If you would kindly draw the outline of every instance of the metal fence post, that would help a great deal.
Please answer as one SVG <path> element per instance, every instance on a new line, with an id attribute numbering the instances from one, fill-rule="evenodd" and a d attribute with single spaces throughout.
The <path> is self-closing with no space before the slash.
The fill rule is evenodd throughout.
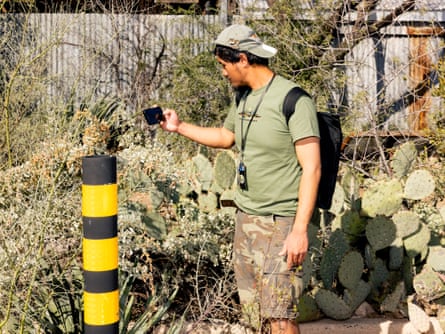
<path id="1" fill-rule="evenodd" d="M 83 254 L 84 288 L 84 334 L 119 334 L 119 305 L 118 260 L 117 213 L 118 212 L 117 195 L 116 158 L 111 156 L 99 155 L 83 157 L 82 164 L 82 204 L 83 238 L 82 246 Z"/>

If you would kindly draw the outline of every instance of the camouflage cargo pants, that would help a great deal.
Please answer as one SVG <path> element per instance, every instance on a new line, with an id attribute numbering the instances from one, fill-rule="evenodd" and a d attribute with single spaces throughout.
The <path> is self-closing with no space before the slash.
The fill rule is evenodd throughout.
<path id="1" fill-rule="evenodd" d="M 242 305 L 244 318 L 255 327 L 262 322 L 261 319 L 296 319 L 296 306 L 303 289 L 302 272 L 295 269 L 289 271 L 287 267 L 286 258 L 278 255 L 283 247 L 283 242 L 291 230 L 294 222 L 294 217 L 270 216 L 258 216 L 250 215 L 238 210 L 237 215 L 234 243 L 234 269 L 237 282 L 240 301 Z"/>

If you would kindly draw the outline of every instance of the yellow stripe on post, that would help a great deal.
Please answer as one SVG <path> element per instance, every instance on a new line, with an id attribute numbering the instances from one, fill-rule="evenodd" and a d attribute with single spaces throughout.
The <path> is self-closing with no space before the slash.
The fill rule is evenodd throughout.
<path id="1" fill-rule="evenodd" d="M 118 239 L 116 236 L 115 238 L 103 239 L 83 239 L 83 258 L 84 270 L 93 271 L 106 271 L 116 269 L 118 266 Z"/>
<path id="2" fill-rule="evenodd" d="M 83 184 L 82 187 L 82 215 L 86 217 L 104 217 L 116 215 L 118 211 L 117 198 L 118 194 L 117 188 L 117 184 L 97 185 L 87 185 Z"/>
<path id="3" fill-rule="evenodd" d="M 87 324 L 96 326 L 107 325 L 115 323 L 119 321 L 119 290 L 114 291 L 105 293 L 94 293 L 84 292 L 84 304 L 85 310 L 89 310 L 84 315 L 84 320 Z"/>

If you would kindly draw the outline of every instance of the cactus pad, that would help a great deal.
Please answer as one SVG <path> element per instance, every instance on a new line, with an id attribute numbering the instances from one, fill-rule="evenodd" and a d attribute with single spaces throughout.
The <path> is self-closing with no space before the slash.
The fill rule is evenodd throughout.
<path id="1" fill-rule="evenodd" d="M 445 296 L 445 283 L 441 279 L 437 273 L 429 266 L 425 265 L 422 271 L 414 277 L 413 281 L 413 285 L 414 289 L 419 296 L 424 300 L 431 301 L 439 298 Z"/>
<path id="2" fill-rule="evenodd" d="M 371 290 L 371 288 L 370 284 L 362 280 L 360 280 L 357 285 L 355 289 L 353 290 L 345 289 L 343 298 L 347 305 L 349 305 L 352 310 L 354 311 L 365 301 L 369 294 Z"/>
<path id="3" fill-rule="evenodd" d="M 344 175 L 342 178 L 341 183 L 343 190 L 344 188 L 345 196 L 348 198 L 352 200 L 359 198 L 360 184 L 360 182 L 358 178 L 354 173 L 352 170 L 348 170 Z"/>
<path id="4" fill-rule="evenodd" d="M 337 275 L 337 271 L 340 265 L 341 261 L 343 257 L 349 249 L 349 246 L 346 237 L 342 231 L 338 230 L 333 232 L 329 240 L 329 245 L 324 252 L 321 260 L 320 267 L 320 275 L 324 285 L 327 289 L 331 287 Z"/>
<path id="5" fill-rule="evenodd" d="M 318 319 L 321 318 L 321 313 L 313 297 L 307 294 L 303 294 L 299 299 L 297 307 L 298 314 L 297 319 L 298 323 L 313 321 Z"/>
<path id="6" fill-rule="evenodd" d="M 388 268 L 391 270 L 399 270 L 403 264 L 404 256 L 403 240 L 399 238 L 397 238 L 390 247 L 389 254 Z"/>
<path id="7" fill-rule="evenodd" d="M 396 233 L 399 238 L 405 238 L 418 231 L 420 222 L 420 218 L 412 211 L 399 211 L 393 215 L 392 219 L 396 227 Z"/>
<path id="8" fill-rule="evenodd" d="M 340 214 L 343 210 L 344 205 L 346 196 L 343 188 L 337 181 L 335 188 L 332 200 L 332 203 L 330 208 L 329 211 L 335 214 Z"/>
<path id="9" fill-rule="evenodd" d="M 436 271 L 438 271 L 445 272 L 445 248 L 441 246 L 434 246 L 429 248 L 429 254 L 427 259 L 427 263 Z"/>
<path id="10" fill-rule="evenodd" d="M 387 295 L 381 304 L 380 308 L 382 312 L 389 312 L 393 313 L 396 312 L 399 305 L 401 301 L 405 294 L 405 286 L 403 281 L 402 281 L 397 284 L 397 285 L 395 289 L 391 293 Z"/>
<path id="11" fill-rule="evenodd" d="M 363 273 L 364 267 L 364 262 L 362 257 L 360 253 L 356 251 L 349 251 L 343 258 L 340 265 L 338 273 L 338 277 L 341 284 L 346 288 L 352 290 L 356 289 L 359 282 Z"/>
<path id="12" fill-rule="evenodd" d="M 362 210 L 364 214 L 370 217 L 374 217 L 378 215 L 383 215 L 390 216 L 399 210 L 402 204 L 403 190 L 401 183 L 395 179 L 385 181 L 379 181 L 372 185 L 364 192 L 362 200 Z"/>
<path id="13" fill-rule="evenodd" d="M 367 243 L 364 248 L 364 258 L 366 266 L 370 269 L 374 269 L 375 265 L 376 257 L 375 253 L 371 246 Z"/>
<path id="14" fill-rule="evenodd" d="M 417 170 L 410 174 L 406 181 L 404 193 L 404 197 L 408 199 L 416 200 L 420 200 L 426 198 L 434 192 L 435 188 L 435 183 L 434 178 L 430 172 L 426 170 Z"/>
<path id="15" fill-rule="evenodd" d="M 362 218 L 357 211 L 353 211 L 349 210 L 351 211 L 346 211 L 343 215 L 338 217 L 340 221 L 340 227 L 347 237 L 350 243 L 353 243 L 357 241 L 359 237 L 363 236 L 365 229 L 366 224 L 366 220 L 363 216 Z"/>
<path id="16" fill-rule="evenodd" d="M 413 165 L 417 157 L 417 150 L 414 143 L 410 142 L 407 142 L 398 147 L 398 148 L 395 152 L 391 160 L 390 164 L 393 170 L 395 176 L 399 178 L 404 177 L 409 171 Z"/>
<path id="17" fill-rule="evenodd" d="M 373 289 L 376 290 L 381 286 L 381 284 L 388 280 L 390 274 L 383 260 L 379 258 L 376 259 L 374 269 L 370 271 L 369 281 L 371 284 Z"/>
<path id="18" fill-rule="evenodd" d="M 208 191 L 211 185 L 213 177 L 213 168 L 209 159 L 200 153 L 192 158 L 194 165 L 194 172 L 196 178 L 199 182 L 201 186 L 201 191 Z"/>
<path id="19" fill-rule="evenodd" d="M 366 236 L 372 248 L 376 251 L 383 249 L 390 246 L 396 238 L 396 227 L 392 220 L 386 217 L 380 216 L 374 218 L 369 221 L 366 227 Z"/>
<path id="20" fill-rule="evenodd" d="M 199 206 L 202 211 L 207 213 L 212 212 L 213 212 L 217 209 L 218 203 L 217 196 L 213 192 L 209 192 L 207 193 L 203 193 L 199 195 L 198 202 Z"/>
<path id="21" fill-rule="evenodd" d="M 428 244 L 431 237 L 431 233 L 428 227 L 424 224 L 420 222 L 418 232 L 404 239 L 404 245 L 406 252 L 409 257 L 413 258 L 420 254 L 422 255 L 422 260 L 427 253 L 423 251 L 428 249 Z"/>
<path id="22" fill-rule="evenodd" d="M 217 154 L 215 159 L 214 168 L 214 172 L 215 182 L 224 190 L 229 188 L 233 185 L 236 175 L 236 164 L 233 155 L 232 151 L 222 151 Z"/>
<path id="23" fill-rule="evenodd" d="M 326 316 L 336 320 L 344 320 L 350 318 L 353 312 L 350 306 L 339 296 L 333 292 L 325 289 L 321 289 L 315 294 L 315 299 L 318 306 Z"/>

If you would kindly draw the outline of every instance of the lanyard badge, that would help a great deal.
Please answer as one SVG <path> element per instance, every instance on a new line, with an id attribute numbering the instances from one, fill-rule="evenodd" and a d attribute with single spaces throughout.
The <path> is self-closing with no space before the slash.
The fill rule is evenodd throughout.
<path id="1" fill-rule="evenodd" d="M 248 190 L 247 185 L 247 172 L 246 167 L 243 161 L 242 160 L 239 164 L 237 172 L 237 182 L 240 189 L 244 190 Z"/>

